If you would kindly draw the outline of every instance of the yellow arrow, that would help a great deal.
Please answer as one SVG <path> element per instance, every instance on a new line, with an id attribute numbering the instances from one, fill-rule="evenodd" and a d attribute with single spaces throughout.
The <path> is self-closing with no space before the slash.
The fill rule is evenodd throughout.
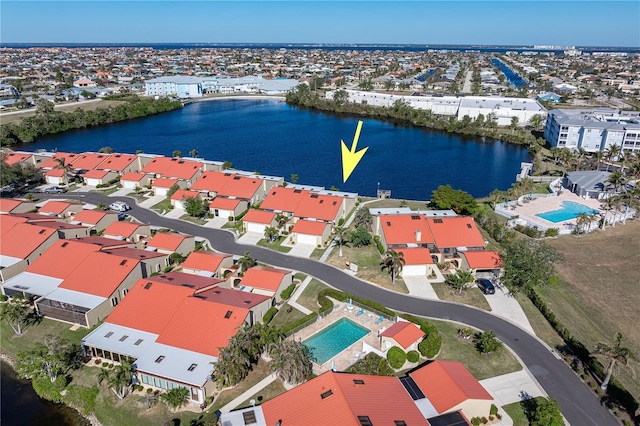
<path id="1" fill-rule="evenodd" d="M 357 145 L 363 122 L 359 120 L 353 142 L 350 151 L 342 139 L 341 142 L 342 161 L 343 171 L 343 182 L 346 182 L 349 177 L 356 167 L 368 149 L 368 147 L 356 152 Z"/>

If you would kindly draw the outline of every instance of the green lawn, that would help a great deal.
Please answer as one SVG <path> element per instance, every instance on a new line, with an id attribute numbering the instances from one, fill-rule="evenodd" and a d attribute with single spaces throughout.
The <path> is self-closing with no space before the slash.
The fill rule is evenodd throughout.
<path id="1" fill-rule="evenodd" d="M 35 343 L 42 341 L 45 335 L 50 334 L 59 335 L 64 338 L 68 339 L 71 343 L 79 344 L 82 338 L 88 334 L 91 330 L 83 328 L 73 331 L 70 330 L 71 324 L 65 323 L 44 318 L 40 324 L 27 327 L 22 336 L 16 336 L 10 326 L 4 321 L 0 322 L 0 331 L 1 335 L 0 340 L 2 351 L 14 357 L 19 353 L 23 351 L 32 349 Z"/>
<path id="2" fill-rule="evenodd" d="M 521 370 L 523 368 L 509 350 L 503 347 L 489 356 L 481 354 L 476 350 L 473 341 L 465 341 L 458 339 L 457 335 L 458 329 L 462 326 L 448 322 L 429 320 L 437 327 L 442 337 L 442 347 L 438 359 L 445 360 L 458 361 L 463 363 L 473 375 L 476 379 L 480 380 Z"/>
<path id="3" fill-rule="evenodd" d="M 223 407 L 230 402 L 266 377 L 270 373 L 269 370 L 268 365 L 264 360 L 260 359 L 257 364 L 253 365 L 252 370 L 244 380 L 235 387 L 221 392 L 215 399 L 213 405 L 208 411 L 215 411 Z"/>
<path id="4" fill-rule="evenodd" d="M 204 225 L 208 222 L 199 218 L 193 217 L 187 214 L 180 216 L 180 219 L 199 225 Z"/>
<path id="5" fill-rule="evenodd" d="M 275 241 L 271 243 L 266 239 L 262 239 L 258 241 L 257 245 L 263 247 L 267 248 L 284 253 L 288 253 L 292 248 L 280 245 L 283 243 L 286 238 L 285 236 L 279 236 Z"/>
<path id="6" fill-rule="evenodd" d="M 278 313 L 274 317 L 269 324 L 277 328 L 282 328 L 292 323 L 297 321 L 306 316 L 305 314 L 298 310 L 292 307 L 285 302 L 279 309 Z"/>
<path id="7" fill-rule="evenodd" d="M 456 295 L 451 287 L 443 283 L 431 284 L 436 293 L 441 300 L 451 301 L 465 304 L 477 307 L 491 312 L 491 308 L 482 292 L 476 287 L 472 287 L 465 289 L 462 295 Z"/>
<path id="8" fill-rule="evenodd" d="M 249 398 L 239 406 L 238 405 L 237 409 L 251 407 L 251 400 L 254 400 L 255 405 L 259 405 L 287 391 L 282 384 L 281 380 L 277 379 L 277 380 L 271 383 L 254 395 Z"/>
<path id="9" fill-rule="evenodd" d="M 152 206 L 151 209 L 161 212 L 171 210 L 173 209 L 173 206 L 172 206 L 169 198 L 167 196 L 167 198 Z"/>
<path id="10" fill-rule="evenodd" d="M 317 312 L 319 308 L 317 301 L 319 292 L 329 287 L 320 281 L 314 278 L 310 282 L 302 293 L 297 299 L 297 303 L 311 310 L 312 311 Z"/>
<path id="11" fill-rule="evenodd" d="M 562 339 L 540 312 L 524 294 L 518 293 L 514 296 L 522 308 L 536 335 L 540 338 L 552 348 L 558 349 L 564 346 L 564 342 Z"/>
<path id="12" fill-rule="evenodd" d="M 514 402 L 516 403 L 509 404 L 502 407 L 507 414 L 512 418 L 514 426 L 529 426 L 530 423 L 525 414 L 524 408 L 521 402 Z M 545 398 L 541 397 L 537 397 L 533 399 L 541 403 Z"/>
<path id="13" fill-rule="evenodd" d="M 382 208 L 407 207 L 413 210 L 423 210 L 427 209 L 427 202 L 425 201 L 408 200 L 390 199 L 382 199 L 374 202 L 370 203 L 365 206 L 367 208 Z"/>
<path id="14" fill-rule="evenodd" d="M 105 195 L 110 195 L 119 190 L 120 189 L 118 186 L 114 186 L 106 189 L 101 189 L 91 190 L 88 192 L 94 192 L 99 193 Z"/>

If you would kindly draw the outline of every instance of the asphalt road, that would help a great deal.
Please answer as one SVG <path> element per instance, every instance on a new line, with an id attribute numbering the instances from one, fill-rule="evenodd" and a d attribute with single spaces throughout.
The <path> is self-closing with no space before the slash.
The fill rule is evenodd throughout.
<path id="1" fill-rule="evenodd" d="M 294 257 L 260 247 L 237 244 L 233 235 L 227 231 L 203 227 L 180 220 L 167 219 L 150 210 L 138 207 L 133 200 L 125 197 L 109 197 L 94 193 L 83 193 L 81 197 L 83 201 L 95 204 L 102 202 L 107 205 L 116 200 L 126 201 L 132 208 L 128 213 L 143 222 L 176 230 L 208 239 L 214 249 L 228 254 L 242 255 L 248 250 L 252 257 L 264 263 L 289 269 L 297 270 L 317 278 L 344 292 L 378 302 L 394 310 L 422 316 L 455 321 L 473 326 L 483 330 L 493 330 L 498 338 L 513 350 L 528 368 L 548 394 L 559 401 L 564 415 L 571 425 L 577 426 L 588 425 L 619 425 L 618 421 L 607 408 L 602 405 L 597 397 L 563 361 L 556 358 L 545 345 L 523 330 L 509 322 L 482 310 L 462 305 L 445 302 L 420 299 L 382 289 L 345 273 L 329 265 L 311 259 Z M 76 198 L 70 194 L 62 194 L 69 198 Z"/>

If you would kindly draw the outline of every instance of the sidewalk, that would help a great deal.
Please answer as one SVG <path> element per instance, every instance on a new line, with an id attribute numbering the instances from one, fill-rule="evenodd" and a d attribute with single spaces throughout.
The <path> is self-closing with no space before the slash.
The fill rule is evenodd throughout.
<path id="1" fill-rule="evenodd" d="M 307 276 L 300 285 L 294 292 L 293 296 L 286 302 L 291 306 L 297 309 L 302 312 L 306 315 L 313 313 L 309 309 L 297 303 L 298 298 L 304 291 L 313 278 L 312 276 Z"/>
<path id="2" fill-rule="evenodd" d="M 230 402 L 221 408 L 219 411 L 224 414 L 229 412 L 238 406 L 276 380 L 278 379 L 274 372 L 252 387 Z"/>

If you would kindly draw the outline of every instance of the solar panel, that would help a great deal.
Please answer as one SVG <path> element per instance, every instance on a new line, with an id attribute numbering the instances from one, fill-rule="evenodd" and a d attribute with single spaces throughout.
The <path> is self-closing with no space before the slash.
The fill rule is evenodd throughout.
<path id="1" fill-rule="evenodd" d="M 425 398 L 425 396 L 411 377 L 404 377 L 400 379 L 403 385 L 407 391 L 414 401 L 420 399 Z"/>

